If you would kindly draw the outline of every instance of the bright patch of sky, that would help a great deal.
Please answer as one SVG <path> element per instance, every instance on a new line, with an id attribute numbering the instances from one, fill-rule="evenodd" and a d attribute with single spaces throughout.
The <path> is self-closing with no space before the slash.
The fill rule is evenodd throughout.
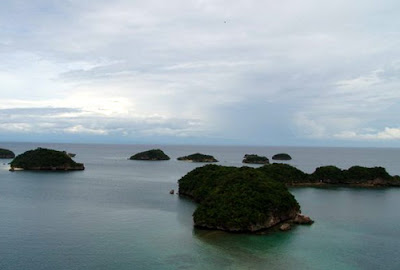
<path id="1" fill-rule="evenodd" d="M 0 141 L 27 141 L 141 143 L 167 143 L 281 145 L 400 146 L 400 122 L 397 116 L 400 112 L 400 3 L 396 0 L 322 1 L 318 0 L 250 1 L 194 0 L 182 1 L 137 1 L 127 0 L 11 1 L 5 0 L 0 11 Z"/>

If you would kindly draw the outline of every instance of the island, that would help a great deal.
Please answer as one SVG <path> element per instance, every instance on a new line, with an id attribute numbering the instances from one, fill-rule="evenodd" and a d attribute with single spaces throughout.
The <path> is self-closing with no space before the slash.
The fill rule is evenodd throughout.
<path id="1" fill-rule="evenodd" d="M 289 154 L 285 153 L 278 153 L 280 154 L 276 154 L 271 158 L 274 160 L 291 160 L 292 158 Z"/>
<path id="2" fill-rule="evenodd" d="M 343 170 L 333 165 L 318 167 L 313 173 L 308 174 L 292 166 L 285 164 L 273 163 L 275 164 L 266 165 L 259 168 L 257 170 L 269 177 L 283 183 L 288 186 L 342 186 L 365 187 L 400 187 L 400 177 L 396 175 L 392 176 L 382 167 L 371 167 L 353 166 L 348 169 Z"/>
<path id="3" fill-rule="evenodd" d="M 263 231 L 278 226 L 282 226 L 282 230 L 287 230 L 288 226 L 282 224 L 310 224 L 313 222 L 307 217 L 300 215 L 300 206 L 294 197 L 288 190 L 284 183 L 274 180 L 255 168 L 245 167 L 238 168 L 214 165 L 207 165 L 195 169 L 187 174 L 178 181 L 179 185 L 179 195 L 189 197 L 199 204 L 193 215 L 194 225 L 199 228 L 221 230 L 231 232 L 256 232 Z"/>
<path id="4" fill-rule="evenodd" d="M 267 157 L 263 156 L 259 156 L 255 154 L 246 154 L 243 159 L 242 162 L 242 163 L 255 164 L 269 164 L 269 159 Z"/>
<path id="5" fill-rule="evenodd" d="M 167 160 L 168 160 L 171 158 L 162 151 L 163 150 L 157 149 L 153 149 L 151 150 L 150 150 L 138 153 L 134 155 L 129 158 L 131 160 L 154 161 Z"/>
<path id="6" fill-rule="evenodd" d="M 26 151 L 22 154 L 18 155 L 10 164 L 10 171 L 20 170 L 61 171 L 69 171 L 84 170 L 85 168 L 82 163 L 77 163 L 70 158 L 67 154 L 61 151 L 43 148 L 36 148 L 38 149 Z"/>
<path id="7" fill-rule="evenodd" d="M 11 159 L 15 158 L 15 156 L 14 152 L 10 151 L 12 150 L 4 149 L 0 148 L 0 158 L 3 159 Z"/>
<path id="8" fill-rule="evenodd" d="M 217 162 L 219 161 L 212 156 L 211 155 L 207 155 L 199 153 L 195 153 L 195 154 L 190 155 L 177 158 L 177 160 L 183 161 L 196 162 Z"/>

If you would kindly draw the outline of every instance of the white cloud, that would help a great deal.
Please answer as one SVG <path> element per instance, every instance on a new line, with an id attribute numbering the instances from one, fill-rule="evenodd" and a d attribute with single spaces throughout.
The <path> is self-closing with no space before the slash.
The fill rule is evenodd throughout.
<path id="1" fill-rule="evenodd" d="M 106 135 L 108 134 L 107 130 L 102 129 L 88 128 L 81 125 L 74 125 L 76 126 L 69 127 L 63 130 L 68 133 L 83 134 L 91 134 L 102 135 Z"/>
<path id="2" fill-rule="evenodd" d="M 342 139 L 363 140 L 400 140 L 400 128 L 391 128 L 387 127 L 382 131 L 381 131 L 373 133 L 359 133 L 352 131 L 344 131 L 338 134 L 336 134 L 333 136 Z"/>
<path id="3" fill-rule="evenodd" d="M 301 133 L 306 136 L 313 138 L 322 138 L 326 136 L 326 129 L 324 125 L 319 123 L 316 121 L 307 117 L 306 115 L 302 114 L 298 114 L 297 116 L 296 114 L 294 121 Z"/>
<path id="4" fill-rule="evenodd" d="M 360 89 L 364 90 L 367 88 L 377 84 L 383 82 L 382 78 L 380 77 L 384 75 L 384 70 L 382 69 L 378 69 L 365 76 L 361 76 L 357 78 L 346 80 L 339 81 L 335 84 L 339 87 L 337 88 L 347 90 Z"/>

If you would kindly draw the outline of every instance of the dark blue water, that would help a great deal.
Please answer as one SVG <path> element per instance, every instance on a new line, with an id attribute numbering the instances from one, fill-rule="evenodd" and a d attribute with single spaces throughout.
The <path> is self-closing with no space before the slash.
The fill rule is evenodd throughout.
<path id="1" fill-rule="evenodd" d="M 196 209 L 192 202 L 169 194 L 169 190 L 177 187 L 176 181 L 199 164 L 176 161 L 176 157 L 197 152 L 212 154 L 225 165 L 240 166 L 243 155 L 247 153 L 256 153 L 270 156 L 279 152 L 289 152 L 294 159 L 289 163 L 310 173 L 320 165 L 333 164 L 345 169 L 356 164 L 367 166 L 385 166 L 391 174 L 400 174 L 400 149 L 306 148 L 276 147 L 243 147 L 159 146 L 173 159 L 169 161 L 149 162 L 126 160 L 130 155 L 155 146 L 87 145 L 66 145 L 10 144 L 3 143 L 0 147 L 8 148 L 18 153 L 40 146 L 69 151 L 78 154 L 74 160 L 85 163 L 86 170 L 81 172 L 9 172 L 7 165 L 0 164 L 0 269 L 400 269 L 400 189 L 310 188 L 299 188 L 291 190 L 301 204 L 303 212 L 315 219 L 316 223 L 309 227 L 298 227 L 287 233 L 278 232 L 265 235 L 240 235 L 214 231 L 193 230 L 191 213 Z"/>

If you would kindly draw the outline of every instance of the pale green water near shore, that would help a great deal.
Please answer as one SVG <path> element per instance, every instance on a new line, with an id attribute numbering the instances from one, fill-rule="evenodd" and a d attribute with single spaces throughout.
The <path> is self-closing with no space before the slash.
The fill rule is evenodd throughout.
<path id="1" fill-rule="evenodd" d="M 300 188 L 291 190 L 302 206 L 302 211 L 317 221 L 311 226 L 300 226 L 287 233 L 278 232 L 265 235 L 242 235 L 213 231 L 202 231 L 193 229 L 191 215 L 196 206 L 190 201 L 168 193 L 171 188 L 177 188 L 176 180 L 198 165 L 174 160 L 178 156 L 199 152 L 213 155 L 225 165 L 241 166 L 241 157 L 247 153 L 257 153 L 269 156 L 279 152 L 288 152 L 295 158 L 290 163 L 308 172 L 323 164 L 334 164 L 344 168 L 356 164 L 368 166 L 381 165 L 388 168 L 390 173 L 399 174 L 400 149 L 299 148 L 274 148 L 167 146 L 162 147 L 173 160 L 160 162 L 127 161 L 129 155 L 150 148 L 146 146 L 49 145 L 51 147 L 76 153 L 76 160 L 85 163 L 87 169 L 82 172 L 60 173 L 28 172 L 7 172 L 7 165 L 0 164 L 0 269 L 400 269 L 400 215 L 398 210 L 400 203 L 400 189 L 372 189 L 336 188 L 332 189 Z M 1 144 L 19 153 L 37 146 L 36 145 L 18 144 Z"/>

